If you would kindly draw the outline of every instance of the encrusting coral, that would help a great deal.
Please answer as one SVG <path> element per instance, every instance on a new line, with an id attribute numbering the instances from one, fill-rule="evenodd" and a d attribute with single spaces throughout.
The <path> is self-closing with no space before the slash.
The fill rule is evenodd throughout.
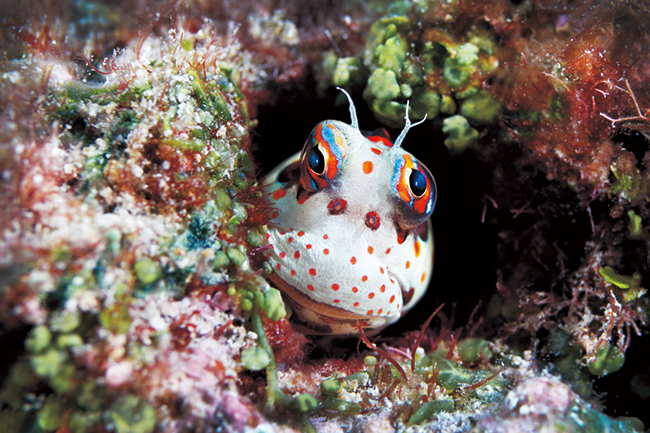
<path id="1" fill-rule="evenodd" d="M 136 32 L 123 6 L 110 7 L 100 2 L 65 2 L 69 15 L 52 5 L 47 19 L 3 20 L 0 71 L 0 227 L 0 316 L 3 332 L 20 340 L 21 350 L 4 361 L 0 421 L 5 431 L 109 431 L 147 433 L 155 431 L 337 431 L 351 429 L 430 431 L 643 431 L 643 423 L 635 418 L 606 416 L 593 391 L 594 379 L 625 370 L 631 348 L 647 329 L 648 224 L 648 66 L 647 6 L 619 2 L 571 7 L 544 2 L 432 1 L 340 5 L 316 19 L 289 1 L 282 10 L 264 2 L 218 7 L 195 2 L 174 2 Z M 312 68 L 318 81 L 315 91 L 326 95 L 335 84 L 363 97 L 374 116 L 387 127 L 401 127 L 408 100 L 411 118 L 434 118 L 425 132 L 441 139 L 435 144 L 459 160 L 473 158 L 482 168 L 483 212 L 475 217 L 498 233 L 496 287 L 466 326 L 453 328 L 448 304 L 430 321 L 414 319 L 409 333 L 372 342 L 359 330 L 366 349 L 309 356 L 315 344 L 292 329 L 280 293 L 263 278 L 271 269 L 264 259 L 269 206 L 256 179 L 250 137 L 259 105 L 273 100 L 273 87 L 298 84 Z M 634 392 L 647 401 L 647 371 L 637 371 Z M 278 151 L 296 152 L 302 143 L 278 143 Z M 139 2 L 134 10 L 145 11 L 148 2 Z"/>

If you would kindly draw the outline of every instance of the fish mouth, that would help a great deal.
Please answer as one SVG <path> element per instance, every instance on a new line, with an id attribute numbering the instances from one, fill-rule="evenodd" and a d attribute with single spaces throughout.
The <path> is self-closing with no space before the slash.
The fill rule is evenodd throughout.
<path id="1" fill-rule="evenodd" d="M 331 305 L 316 301 L 312 299 L 293 286 L 287 283 L 275 273 L 266 277 L 282 292 L 290 299 L 289 303 L 293 306 L 298 306 L 299 311 L 303 309 L 313 312 L 325 321 L 332 320 L 350 320 L 355 321 L 366 320 L 367 316 L 360 315 Z"/>
<path id="2" fill-rule="evenodd" d="M 363 329 L 367 336 L 374 335 L 386 326 L 394 322 L 399 316 L 395 318 L 359 315 L 324 303 L 313 300 L 277 276 L 273 275 L 267 278 L 282 292 L 283 299 L 293 313 L 289 318 L 293 328 L 297 331 L 308 335 L 349 336 L 357 334 Z"/>

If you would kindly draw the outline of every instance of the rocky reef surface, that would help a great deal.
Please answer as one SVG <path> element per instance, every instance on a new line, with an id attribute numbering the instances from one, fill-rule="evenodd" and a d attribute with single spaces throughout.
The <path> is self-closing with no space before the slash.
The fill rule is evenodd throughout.
<path id="1" fill-rule="evenodd" d="M 0 338 L 5 348 L 0 364 L 0 424 L 5 432 L 305 431 L 600 432 L 642 431 L 649 424 L 650 372 L 646 360 L 648 343 L 649 213 L 650 9 L 643 3 L 593 1 L 578 5 L 547 1 L 247 2 L 110 2 L 76 1 L 1 4 L 0 52 Z M 345 87 L 354 97 L 363 129 L 402 127 L 408 100 L 412 120 L 428 116 L 427 122 L 410 132 L 404 145 L 430 167 L 441 193 L 433 220 L 437 243 L 434 276 L 426 297 L 404 319 L 371 342 L 366 336 L 324 345 L 292 330 L 281 296 L 263 277 L 272 271 L 264 259 L 267 225 L 272 208 L 259 183 L 260 174 L 299 149 L 312 126 L 325 118 L 348 119 L 346 101 L 334 88 Z"/>

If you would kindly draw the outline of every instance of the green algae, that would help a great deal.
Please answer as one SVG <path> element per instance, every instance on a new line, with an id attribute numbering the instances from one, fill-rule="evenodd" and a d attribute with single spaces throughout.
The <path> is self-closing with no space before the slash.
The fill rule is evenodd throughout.
<path id="1" fill-rule="evenodd" d="M 373 24 L 367 37 L 364 50 L 358 57 L 338 58 L 335 69 L 329 52 L 323 59 L 319 89 L 327 88 L 328 82 L 337 86 L 352 86 L 365 81 L 366 85 L 363 95 L 376 118 L 386 126 L 395 128 L 404 126 L 403 114 L 406 101 L 410 100 L 413 117 L 433 119 L 442 114 L 453 115 L 462 100 L 461 113 L 468 121 L 481 126 L 493 123 L 502 110 L 501 104 L 483 89 L 483 83 L 500 67 L 496 57 L 498 47 L 490 30 L 481 26 L 460 34 L 451 32 L 435 18 L 436 14 L 428 2 L 392 2 L 386 8 L 383 16 Z M 460 153 L 478 138 L 480 132 L 469 130 L 464 139 L 450 139 L 447 143 L 454 154 Z"/>
<path id="2" fill-rule="evenodd" d="M 263 240 L 262 236 L 259 231 L 255 228 L 252 228 L 248 231 L 247 236 L 247 241 L 250 246 L 255 247 L 259 247 L 263 244 Z"/>
<path id="3" fill-rule="evenodd" d="M 65 405 L 63 400 L 53 395 L 47 396 L 47 398 L 42 408 L 38 411 L 37 416 L 38 426 L 44 431 L 52 431 L 58 429 L 62 422 L 65 410 Z"/>
<path id="4" fill-rule="evenodd" d="M 307 393 L 303 393 L 296 396 L 294 399 L 295 404 L 298 410 L 303 413 L 310 414 L 316 411 L 319 407 L 319 401 L 312 395 Z"/>
<path id="5" fill-rule="evenodd" d="M 614 285 L 624 290 L 632 288 L 638 288 L 640 284 L 641 280 L 641 275 L 637 272 L 631 276 L 621 275 L 616 272 L 611 266 L 605 266 L 599 269 L 599 274 L 603 277 L 606 282 Z"/>
<path id="6" fill-rule="evenodd" d="M 332 75 L 333 85 L 342 87 L 345 86 L 351 86 L 362 82 L 365 78 L 363 74 L 363 66 L 360 60 L 355 57 L 346 57 L 342 58 L 338 58 Z"/>
<path id="7" fill-rule="evenodd" d="M 221 250 L 220 250 L 215 253 L 215 256 L 212 262 L 212 266 L 215 271 L 220 271 L 228 267 L 230 263 L 230 260 L 227 255 L 225 251 Z"/>
<path id="8" fill-rule="evenodd" d="M 159 263 L 148 258 L 144 258 L 137 261 L 134 265 L 134 269 L 135 275 L 139 282 L 144 285 L 148 285 L 153 283 L 162 277 L 162 271 Z"/>
<path id="9" fill-rule="evenodd" d="M 614 163 L 609 167 L 616 180 L 609 188 L 607 192 L 609 197 L 619 195 L 626 200 L 633 201 L 641 200 L 646 194 L 647 188 L 647 184 L 641 175 L 637 168 L 633 168 L 630 175 L 622 171 L 616 163 Z"/>
<path id="10" fill-rule="evenodd" d="M 618 348 L 607 343 L 603 343 L 597 348 L 592 358 L 588 364 L 589 371 L 593 374 L 601 377 L 619 370 L 623 367 L 625 359 L 624 355 Z"/>
<path id="11" fill-rule="evenodd" d="M 402 67 L 406 58 L 407 52 L 407 44 L 405 38 L 400 35 L 395 35 L 385 40 L 384 44 L 376 46 L 375 53 L 379 65 L 386 70 L 391 70 L 397 73 Z"/>
<path id="12" fill-rule="evenodd" d="M 68 349 L 83 346 L 84 342 L 83 338 L 77 334 L 65 334 L 57 336 L 56 343 L 57 348 L 62 349 Z"/>
<path id="13" fill-rule="evenodd" d="M 51 379 L 57 376 L 63 369 L 66 364 L 69 360 L 69 356 L 67 352 L 53 347 L 51 347 L 42 353 L 37 355 L 33 355 L 30 359 L 30 363 L 34 372 L 41 377 Z"/>
<path id="14" fill-rule="evenodd" d="M 331 377 L 321 382 L 320 386 L 321 392 L 325 395 L 336 395 L 341 387 L 341 381 L 335 377 Z"/>
<path id="15" fill-rule="evenodd" d="M 458 115 L 454 115 L 444 120 L 442 130 L 445 133 L 449 134 L 449 136 L 444 143 L 452 154 L 457 154 L 462 152 L 471 146 L 477 139 L 479 134 L 477 130 L 471 127 L 469 123 L 465 117 Z"/>
<path id="16" fill-rule="evenodd" d="M 118 433 L 149 433 L 153 431 L 156 425 L 156 415 L 155 411 L 151 405 L 145 401 L 134 395 L 126 395 L 119 398 L 111 407 L 109 412 Z"/>
<path id="17" fill-rule="evenodd" d="M 30 352 L 35 353 L 41 353 L 50 346 L 52 339 L 52 335 L 48 327 L 43 325 L 39 325 L 41 326 L 34 327 L 30 332 L 25 341 L 25 349 Z"/>
<path id="18" fill-rule="evenodd" d="M 448 57 L 445 61 L 443 69 L 443 78 L 448 86 L 453 89 L 459 88 L 468 83 L 474 68 L 470 66 L 462 65 L 455 59 Z"/>
<path id="19" fill-rule="evenodd" d="M 277 321 L 283 319 L 287 315 L 282 298 L 281 292 L 274 288 L 269 288 L 264 294 L 264 311 L 267 317 L 273 321 Z"/>
<path id="20" fill-rule="evenodd" d="M 455 100 L 451 97 L 447 95 L 443 95 L 440 99 L 440 112 L 444 114 L 454 114 L 456 111 L 457 105 Z"/>
<path id="21" fill-rule="evenodd" d="M 400 88 L 396 79 L 395 72 L 391 70 L 387 70 L 380 68 L 376 68 L 368 79 L 368 88 L 372 96 L 380 100 L 389 100 L 397 97 L 400 93 Z"/>
<path id="22" fill-rule="evenodd" d="M 560 93 L 554 93 L 549 101 L 548 110 L 548 115 L 549 119 L 555 122 L 560 122 L 568 116 L 568 110 L 569 110 L 567 97 Z"/>
<path id="23" fill-rule="evenodd" d="M 376 118 L 386 125 L 392 127 L 400 127 L 404 125 L 404 114 L 406 111 L 406 105 L 395 101 L 388 101 L 377 99 L 373 101 L 372 107 Z"/>
<path id="24" fill-rule="evenodd" d="M 488 92 L 480 91 L 479 92 L 465 100 L 462 105 L 460 113 L 466 118 L 479 124 L 485 124 L 493 122 L 500 113 L 502 107 Z"/>
<path id="25" fill-rule="evenodd" d="M 479 57 L 478 56 L 479 52 L 479 48 L 475 45 L 471 43 L 466 43 L 457 48 L 455 59 L 458 64 L 462 66 L 469 66 L 474 64 L 478 62 Z"/>
<path id="26" fill-rule="evenodd" d="M 377 358 L 371 355 L 364 357 L 363 361 L 365 365 L 369 367 L 375 367 L 373 366 L 377 365 Z"/>
<path id="27" fill-rule="evenodd" d="M 236 247 L 227 247 L 226 252 L 227 257 L 234 266 L 239 267 L 243 265 L 246 260 L 246 255 L 242 252 L 240 248 Z"/>
<path id="28" fill-rule="evenodd" d="M 424 118 L 425 114 L 430 119 L 437 117 L 440 111 L 440 96 L 434 91 L 421 87 L 414 90 L 412 95 L 413 99 L 410 103 L 414 118 Z"/>
<path id="29" fill-rule="evenodd" d="M 257 346 L 255 346 L 244 349 L 241 354 L 241 359 L 242 365 L 246 368 L 250 370 L 256 371 L 264 369 L 270 364 L 271 360 L 268 353 L 263 349 Z"/>
<path id="30" fill-rule="evenodd" d="M 125 303 L 118 303 L 111 307 L 106 308 L 99 313 L 99 321 L 102 326 L 115 334 L 123 334 L 128 331 L 132 320 L 128 310 L 128 305 Z"/>
<path id="31" fill-rule="evenodd" d="M 436 363 L 436 368 L 439 372 L 438 377 L 438 381 L 445 389 L 452 390 L 458 390 L 463 385 L 467 385 L 472 383 L 472 375 L 470 371 L 462 368 L 456 361 L 444 358 L 440 360 Z"/>
<path id="32" fill-rule="evenodd" d="M 631 238 L 640 238 L 642 235 L 642 217 L 634 212 L 634 210 L 629 210 L 627 214 L 629 218 L 628 229 Z"/>
<path id="33" fill-rule="evenodd" d="M 415 411 L 408 420 L 407 425 L 414 425 L 419 424 L 427 420 L 436 413 L 445 412 L 454 412 L 454 404 L 452 400 L 437 400 L 435 401 L 431 401 L 421 404 Z"/>
<path id="34" fill-rule="evenodd" d="M 464 361 L 469 362 L 475 362 L 483 359 L 490 360 L 493 356 L 492 352 L 490 349 L 489 344 L 486 340 L 479 338 L 468 338 L 458 342 L 458 349 L 460 358 Z"/>

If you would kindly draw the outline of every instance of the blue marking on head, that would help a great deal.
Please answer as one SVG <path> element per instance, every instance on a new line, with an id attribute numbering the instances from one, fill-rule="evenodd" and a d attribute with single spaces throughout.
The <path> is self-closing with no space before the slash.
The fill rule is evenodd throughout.
<path id="1" fill-rule="evenodd" d="M 323 139 L 327 144 L 331 152 L 335 157 L 337 161 L 337 167 L 339 167 L 344 155 L 344 149 L 337 142 L 335 138 L 334 131 L 336 127 L 326 122 L 321 129 L 321 135 Z"/>
<path id="2" fill-rule="evenodd" d="M 394 194 L 399 197 L 399 192 L 397 186 L 400 181 L 401 172 L 406 163 L 404 156 L 400 153 L 395 154 L 395 164 L 393 174 L 390 181 L 390 186 Z M 413 204 L 413 199 L 412 196 L 409 204 L 412 208 Z"/>

